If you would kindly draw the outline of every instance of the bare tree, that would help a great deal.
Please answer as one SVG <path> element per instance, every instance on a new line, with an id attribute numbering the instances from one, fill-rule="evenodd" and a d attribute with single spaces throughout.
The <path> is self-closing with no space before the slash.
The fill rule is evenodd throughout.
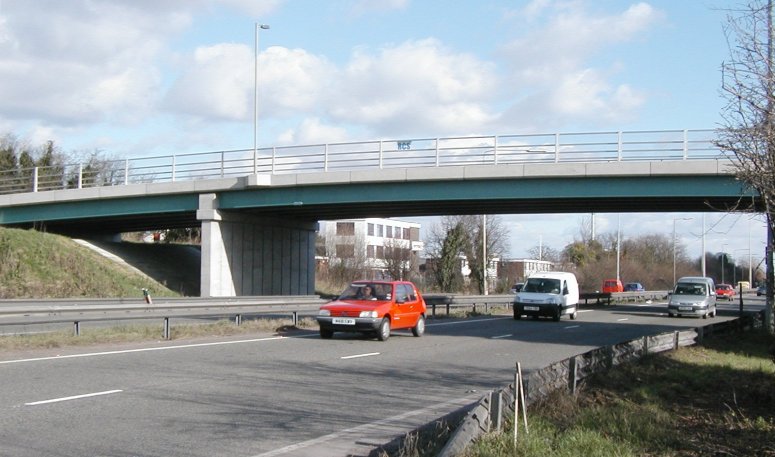
<path id="1" fill-rule="evenodd" d="M 773 333 L 773 297 L 775 281 L 772 256 L 775 237 L 775 130 L 775 50 L 773 41 L 773 0 L 753 0 L 739 10 L 729 12 L 725 29 L 730 51 L 730 60 L 722 64 L 722 95 L 727 99 L 722 114 L 724 127 L 719 130 L 718 146 L 732 155 L 738 178 L 757 191 L 762 201 L 767 221 L 768 236 L 766 252 L 767 292 L 767 304 L 765 308 L 765 327 L 769 333 Z M 753 209 L 753 205 L 741 202 L 741 209 Z"/>

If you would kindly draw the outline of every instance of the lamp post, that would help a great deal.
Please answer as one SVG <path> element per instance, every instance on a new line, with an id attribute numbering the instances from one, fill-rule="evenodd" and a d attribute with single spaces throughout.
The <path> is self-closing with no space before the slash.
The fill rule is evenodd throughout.
<path id="1" fill-rule="evenodd" d="M 270 28 L 269 25 L 265 24 L 255 23 L 254 63 L 254 107 L 253 130 L 253 170 L 254 174 L 257 174 L 257 153 L 258 109 L 258 63 L 259 41 L 259 30 L 262 29 L 266 30 Z"/>
<path id="2" fill-rule="evenodd" d="M 724 283 L 725 274 L 724 270 L 725 264 L 725 259 L 726 255 L 725 252 L 725 248 L 728 244 L 722 244 L 721 261 L 721 282 Z"/>
<path id="3" fill-rule="evenodd" d="M 677 283 L 676 282 L 676 226 L 676 221 L 680 220 L 685 221 L 692 220 L 694 219 L 690 217 L 684 218 L 673 218 L 673 233 L 672 237 L 673 251 L 673 284 Z"/>

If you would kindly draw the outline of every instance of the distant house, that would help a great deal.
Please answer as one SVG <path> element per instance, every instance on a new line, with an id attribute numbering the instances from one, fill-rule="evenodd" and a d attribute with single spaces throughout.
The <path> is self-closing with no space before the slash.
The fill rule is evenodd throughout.
<path id="1" fill-rule="evenodd" d="M 530 259 L 501 259 L 498 266 L 498 277 L 503 278 L 507 278 L 514 283 L 524 281 L 527 277 L 536 272 L 551 271 L 554 269 L 554 263 L 549 261 Z"/>
<path id="2" fill-rule="evenodd" d="M 369 218 L 365 219 L 350 219 L 321 222 L 320 232 L 325 244 L 325 261 L 330 265 L 345 261 L 359 266 L 371 272 L 374 278 L 387 277 L 391 263 L 404 262 L 407 269 L 410 263 L 416 265 L 418 253 L 423 249 L 423 243 L 420 239 L 420 224 L 412 222 L 379 218 Z"/>

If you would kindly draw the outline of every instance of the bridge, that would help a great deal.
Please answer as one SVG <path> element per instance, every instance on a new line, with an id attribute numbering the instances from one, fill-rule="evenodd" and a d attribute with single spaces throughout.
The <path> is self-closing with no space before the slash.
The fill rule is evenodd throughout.
<path id="1" fill-rule="evenodd" d="M 40 227 L 50 231 L 81 236 L 165 228 L 202 226 L 202 296 L 256 295 L 304 295 L 314 293 L 314 250 L 317 221 L 346 218 L 467 214 L 528 214 L 532 213 L 721 211 L 760 207 L 758 195 L 735 179 L 732 159 L 713 146 L 714 130 L 658 131 L 479 136 L 446 138 L 386 140 L 209 152 L 112 161 L 97 173 L 82 164 L 71 164 L 55 169 L 35 168 L 0 177 L 0 225 L 11 227 Z"/>

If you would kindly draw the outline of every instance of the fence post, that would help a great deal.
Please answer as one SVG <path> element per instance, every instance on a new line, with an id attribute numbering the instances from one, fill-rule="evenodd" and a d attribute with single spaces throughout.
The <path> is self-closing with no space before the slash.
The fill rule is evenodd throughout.
<path id="1" fill-rule="evenodd" d="M 78 175 L 77 186 L 78 190 L 83 188 L 83 164 L 79 164 Z"/>
<path id="2" fill-rule="evenodd" d="M 33 170 L 33 174 L 32 179 L 33 179 L 32 186 L 32 192 L 38 192 L 38 190 L 39 168 L 34 166 Z"/>
<path id="3" fill-rule="evenodd" d="M 74 336 L 80 336 L 80 322 L 78 321 L 74 321 Z"/>
<path id="4" fill-rule="evenodd" d="M 674 334 L 674 350 L 677 350 L 679 347 L 679 340 L 680 338 L 679 331 L 675 331 Z"/>
<path id="5" fill-rule="evenodd" d="M 569 385 L 571 394 L 575 395 L 577 386 L 577 357 L 573 356 L 569 358 Z"/>
<path id="6" fill-rule="evenodd" d="M 490 391 L 490 431 L 500 431 L 502 426 L 502 393 L 499 389 L 498 391 Z"/>
<path id="7" fill-rule="evenodd" d="M 168 340 L 169 340 L 171 336 L 170 333 L 170 326 L 169 317 L 164 317 L 163 330 L 163 339 Z"/>
<path id="8" fill-rule="evenodd" d="M 235 322 L 236 326 L 240 326 L 242 322 L 242 315 L 240 314 L 236 314 L 235 318 Z"/>
<path id="9" fill-rule="evenodd" d="M 293 311 L 292 314 L 292 324 L 294 327 L 298 325 L 298 313 L 297 311 Z"/>
<path id="10" fill-rule="evenodd" d="M 128 185 L 129 181 L 129 159 L 125 159 L 125 163 L 124 172 L 125 173 L 124 178 L 124 185 Z"/>

